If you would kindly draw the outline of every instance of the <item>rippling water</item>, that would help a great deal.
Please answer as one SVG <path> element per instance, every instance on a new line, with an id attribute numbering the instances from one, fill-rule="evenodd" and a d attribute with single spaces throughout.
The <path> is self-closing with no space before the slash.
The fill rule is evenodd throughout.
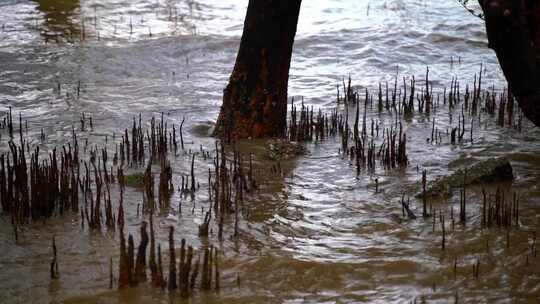
<path id="1" fill-rule="evenodd" d="M 310 154 L 285 163 L 285 177 L 266 176 L 267 160 L 255 159 L 266 184 L 250 200 L 250 215 L 241 221 L 239 240 L 218 242 L 215 235 L 210 238 L 224 250 L 222 289 L 219 294 L 198 294 L 196 300 L 212 302 L 402 302 L 425 299 L 443 303 L 453 301 L 457 294 L 460 302 L 535 303 L 540 296 L 540 259 L 524 265 L 531 236 L 540 227 L 539 131 L 526 121 L 523 132 L 496 126 L 494 122 L 483 122 L 474 134 L 474 144 L 450 145 L 425 143 L 431 132 L 431 122 L 421 115 L 405 123 L 409 140 L 409 169 L 357 175 L 352 165 L 338 154 L 339 139 L 330 139 L 320 144 L 306 144 Z M 95 129 L 80 136 L 100 144 L 131 124 L 132 117 L 142 112 L 145 119 L 165 113 L 167 121 L 177 125 L 186 117 L 186 140 L 194 151 L 201 145 L 212 150 L 215 140 L 207 135 L 218 114 L 223 90 L 233 66 L 248 1 L 115 0 L 41 1 L 4 0 L 0 4 L 0 112 L 6 112 L 9 106 L 29 121 L 29 135 L 35 144 L 43 127 L 47 137 L 44 147 L 59 146 L 71 138 L 71 126 L 77 125 L 82 111 L 93 117 Z M 336 106 L 336 85 L 349 75 L 361 93 L 364 87 L 375 89 L 379 82 L 393 81 L 395 75 L 423 77 L 428 65 L 435 90 L 449 87 L 453 77 L 470 84 L 483 63 L 483 86 L 501 89 L 506 85 L 493 52 L 488 49 L 483 24 L 453 1 L 390 0 L 386 1 L 349 0 L 303 1 L 292 61 L 289 95 L 317 108 L 330 109 Z M 0 303 L 51 302 L 123 302 L 170 301 L 167 296 L 158 291 L 142 287 L 125 292 L 108 291 L 108 263 L 110 255 L 118 262 L 118 241 L 114 236 L 89 234 L 74 218 L 58 218 L 23 228 L 22 241 L 15 245 L 7 216 L 0 219 Z M 430 220 L 402 221 L 399 200 L 403 192 L 411 195 L 421 178 L 416 167 L 428 169 L 429 179 L 449 173 L 453 164 L 502 155 L 510 157 L 517 177 L 510 189 L 521 192 L 521 228 L 512 231 L 513 247 L 505 248 L 505 231 L 477 229 L 480 192 L 471 191 L 471 224 L 448 234 L 448 251 L 440 251 L 440 231 L 433 233 Z M 168 225 L 175 225 L 178 235 L 198 247 L 197 226 L 202 221 L 200 212 L 179 214 L 175 208 L 159 219 L 159 240 L 165 245 Z M 128 228 L 135 236 L 141 219 L 136 217 L 136 206 L 143 198 L 137 191 L 126 192 Z M 57 235 L 61 280 L 49 282 L 50 236 Z M 181 156 L 174 161 L 175 184 L 179 184 L 179 172 L 187 172 L 189 156 Z M 451 124 L 447 112 L 437 115 L 437 127 L 444 132 Z M 472 263 L 482 257 L 480 279 L 472 279 Z M 369 112 L 368 117 L 390 124 L 391 116 Z M 201 159 L 196 164 L 199 175 L 204 175 L 210 163 Z M 455 199 L 435 205 L 443 209 L 460 206 Z M 261 150 L 261 142 L 245 143 L 247 152 Z M 194 203 L 206 206 L 206 194 L 198 194 Z M 458 277 L 453 277 L 453 258 L 458 258 Z M 7 149 L 6 134 L 2 133 L 0 148 Z M 374 193 L 375 177 L 379 180 L 380 193 Z M 488 252 L 484 249 L 487 238 L 492 246 Z M 231 235 L 231 225 L 226 226 L 224 235 Z M 75 90 L 80 81 L 81 91 L 78 98 Z M 181 198 L 174 196 L 173 205 L 177 206 Z"/>

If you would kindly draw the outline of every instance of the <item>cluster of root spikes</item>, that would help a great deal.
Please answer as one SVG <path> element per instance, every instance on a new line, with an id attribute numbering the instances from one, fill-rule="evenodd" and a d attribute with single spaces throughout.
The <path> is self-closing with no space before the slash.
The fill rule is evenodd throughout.
<path id="1" fill-rule="evenodd" d="M 196 290 L 207 291 L 220 289 L 219 250 L 210 244 L 198 250 L 187 244 L 185 239 L 181 240 L 179 257 L 176 256 L 177 251 L 175 247 L 174 227 L 169 226 L 168 262 L 168 273 L 164 269 L 163 256 L 161 244 L 156 244 L 152 212 L 149 216 L 150 230 L 150 237 L 147 230 L 148 222 L 142 221 L 140 231 L 140 243 L 136 250 L 132 235 L 128 235 L 127 246 L 125 236 L 122 227 L 120 235 L 120 255 L 118 277 L 118 289 L 124 289 L 148 282 L 149 271 L 151 286 L 174 293 L 178 294 L 182 297 L 190 297 Z M 114 276 L 112 259 L 110 265 L 110 288 L 114 288 Z M 146 254 L 150 245 L 148 264 Z"/>
<path id="2" fill-rule="evenodd" d="M 491 194 L 482 187 L 482 202 L 474 202 L 472 208 L 467 195 L 467 172 L 465 171 L 463 183 L 459 192 L 459 207 L 455 213 L 453 203 L 448 207 L 442 207 L 438 210 L 435 210 L 432 203 L 428 203 L 428 198 L 426 190 L 427 180 L 427 172 L 423 169 L 422 176 L 422 184 L 421 203 L 422 217 L 426 219 L 431 218 L 432 224 L 432 232 L 440 237 L 440 247 L 443 252 L 447 252 L 449 248 L 448 242 L 449 234 L 459 233 L 458 226 L 481 230 L 487 238 L 486 245 L 486 255 L 488 255 L 490 246 L 489 241 L 490 232 L 503 233 L 503 237 L 498 239 L 505 240 L 503 245 L 508 251 L 512 247 L 521 248 L 526 252 L 524 263 L 527 266 L 531 264 L 537 256 L 536 239 L 536 232 L 519 231 L 520 224 L 520 198 L 517 192 L 510 193 L 503 190 L 499 187 Z M 491 261 L 482 261 L 482 255 L 477 255 L 471 267 L 471 272 L 460 270 L 464 274 L 470 274 L 474 279 L 478 279 L 481 273 L 480 264 L 487 264 Z M 401 198 L 402 216 L 411 219 L 417 218 L 411 206 L 409 198 L 405 199 L 405 193 Z M 525 233 L 530 235 L 527 239 L 527 244 L 513 243 L 511 235 L 515 233 Z M 457 256 L 452 259 L 452 267 L 455 279 L 458 273 L 458 260 Z M 462 254 L 464 250 L 453 250 Z M 489 271 L 489 267 L 483 270 L 484 273 Z M 472 223 L 471 223 L 471 219 L 478 219 Z M 471 210 L 478 212 L 471 214 Z M 461 246 L 455 242 L 453 245 Z"/>
<path id="3" fill-rule="evenodd" d="M 340 152 L 356 166 L 357 175 L 364 171 L 371 173 L 378 167 L 388 170 L 410 165 L 407 153 L 407 136 L 406 131 L 408 124 L 415 115 L 423 117 L 430 124 L 431 136 L 426 140 L 428 144 L 437 145 L 445 144 L 458 145 L 474 142 L 474 131 L 494 122 L 501 127 L 507 127 L 522 131 L 523 115 L 515 105 L 514 98 L 509 90 L 496 91 L 495 86 L 485 89 L 482 80 L 486 68 L 481 65 L 479 74 L 474 76 L 473 85 L 466 84 L 464 88 L 457 77 L 452 78 L 449 87 L 435 88 L 429 77 L 430 72 L 428 67 L 420 82 L 413 76 L 409 78 L 403 77 L 401 82 L 396 74 L 393 83 L 379 83 L 377 88 L 371 92 L 365 87 L 362 94 L 354 87 L 350 75 L 347 82 L 343 81 L 342 85 L 337 85 L 337 107 L 326 114 L 321 109 L 315 110 L 313 106 L 305 106 L 303 98 L 299 104 L 292 98 L 287 133 L 287 140 L 302 142 L 320 142 L 330 137 L 339 136 L 341 140 Z M 448 115 L 443 124 L 438 122 L 442 114 Z"/>
<path id="4" fill-rule="evenodd" d="M 151 119 L 148 128 L 143 128 L 142 117 L 133 118 L 132 126 L 122 131 L 119 142 L 113 133 L 114 148 L 113 157 L 109 158 L 110 149 L 107 137 L 102 148 L 88 144 L 88 133 L 95 129 L 91 115 L 81 114 L 79 131 L 72 127 L 72 139 L 60 148 L 46 149 L 27 141 L 28 124 L 19 114 L 18 129 L 10 108 L 0 123 L 0 143 L 7 142 L 8 150 L 0 155 L 0 205 L 2 214 L 10 216 L 16 242 L 22 226 L 68 212 L 80 214 L 81 227 L 100 231 L 104 228 L 114 231 L 118 228 L 120 232 L 120 254 L 118 287 L 123 289 L 147 281 L 146 268 L 150 269 L 151 285 L 172 291 L 178 290 L 182 296 L 189 297 L 197 286 L 202 290 L 219 289 L 219 250 L 207 245 L 198 252 L 182 240 L 179 259 L 175 256 L 174 227 L 169 228 L 169 275 L 164 275 L 161 246 L 155 242 L 153 216 L 156 211 L 172 208 L 171 199 L 176 191 L 193 199 L 201 184 L 195 173 L 195 158 L 198 154 L 204 161 L 212 160 L 208 170 L 208 205 L 206 210 L 201 206 L 202 223 L 198 230 L 199 237 L 205 238 L 213 234 L 212 219 L 216 225 L 218 238 L 223 239 L 224 227 L 227 217 L 234 216 L 234 237 L 238 236 L 239 214 L 249 215 L 243 199 L 258 185 L 253 176 L 252 157 L 247 158 L 237 151 L 234 144 L 228 153 L 222 143 L 216 142 L 214 157 L 201 146 L 200 152 L 186 149 L 182 129 L 184 121 L 171 129 L 161 114 L 161 120 Z M 380 84 L 375 95 L 364 89 L 365 94 L 360 94 L 353 88 L 350 77 L 347 85 L 343 81 L 343 94 L 337 86 L 337 107 L 328 114 L 292 100 L 287 135 L 288 140 L 304 142 L 310 141 L 319 142 L 332 137 L 340 137 L 339 153 L 354 164 L 358 175 L 364 171 L 372 173 L 379 167 L 385 170 L 409 166 L 406 129 L 413 115 L 420 115 L 428 119 L 432 129 L 431 136 L 427 141 L 430 145 L 474 143 L 474 128 L 494 122 L 499 126 L 512 128 L 521 131 L 523 116 L 514 105 L 514 99 L 508 89 L 498 93 L 494 87 L 482 91 L 482 67 L 472 86 L 466 85 L 464 90 L 457 78 L 452 79 L 449 89 L 435 90 L 429 79 L 429 68 L 420 87 L 414 77 L 410 79 L 404 78 L 399 87 L 397 75 L 391 88 L 388 83 Z M 519 199 L 516 194 L 509 203 L 503 191 L 497 191 L 494 196 L 485 194 L 480 210 L 482 228 L 500 227 L 506 229 L 508 247 L 510 243 L 510 228 L 519 226 Z M 132 235 L 125 239 L 125 208 L 126 174 L 127 170 L 142 170 L 142 206 L 137 206 L 137 214 L 149 215 L 150 225 L 150 241 L 145 221 L 141 224 L 140 243 L 136 254 Z M 442 235 L 441 246 L 444 251 L 447 247 L 447 213 L 434 211 L 431 203 L 428 212 L 427 199 L 423 196 L 422 217 L 433 217 L 433 231 L 439 218 Z M 170 157 L 178 158 L 180 149 L 182 155 L 189 156 L 190 172 L 181 175 L 180 185 L 175 185 Z M 465 183 L 460 195 L 459 222 L 464 226 L 468 219 Z M 59 278 L 55 239 L 53 241 L 54 257 L 51 263 L 51 278 Z M 404 216 L 417 217 L 403 197 L 402 202 Z M 450 122 L 441 126 L 436 119 L 445 108 Z M 111 189 L 119 189 L 119 202 L 111 201 Z M 449 221 L 453 231 L 455 224 L 453 206 L 450 211 Z M 474 266 L 475 277 L 479 277 L 480 259 Z M 40 137 L 42 145 L 47 139 L 42 128 Z M 146 265 L 146 252 L 149 243 L 150 259 Z M 155 179 L 158 175 L 158 192 L 156 201 Z M 536 256 L 536 248 L 533 244 L 530 257 Z M 183 200 L 178 204 L 178 212 L 182 214 Z M 111 288 L 114 283 L 111 258 Z M 159 175 L 152 172 L 155 167 L 159 167 Z M 426 175 L 424 171 L 423 181 L 425 193 Z M 190 213 L 196 212 L 194 203 Z M 79 139 L 86 138 L 83 144 Z"/>
<path id="5" fill-rule="evenodd" d="M 0 155 L 0 202 L 2 214 L 11 216 L 16 242 L 23 225 L 38 221 L 46 222 L 48 218 L 69 212 L 80 215 L 80 228 L 95 231 L 118 231 L 120 240 L 120 257 L 117 281 L 115 276 L 111 258 L 110 287 L 116 284 L 121 290 L 147 281 L 147 267 L 153 286 L 174 292 L 178 291 L 182 297 L 189 297 L 197 288 L 201 291 L 219 289 L 219 250 L 209 244 L 198 250 L 182 241 L 180 247 L 180 257 L 175 257 L 174 227 L 170 227 L 169 242 L 169 266 L 168 275 L 164 275 L 161 245 L 156 244 L 153 219 L 155 213 L 176 207 L 171 204 L 174 193 L 179 192 L 181 197 L 177 211 L 181 214 L 185 195 L 189 195 L 193 201 L 200 185 L 195 169 L 197 154 L 210 163 L 208 170 L 208 194 L 207 209 L 201 206 L 202 223 L 198 230 L 199 237 L 206 239 L 216 231 L 219 239 L 223 239 L 225 222 L 231 217 L 235 218 L 231 237 L 237 237 L 240 214 L 248 215 L 244 202 L 245 196 L 254 190 L 258 183 L 254 180 L 252 155 L 246 157 L 237 150 L 234 144 L 230 152 L 222 142 L 216 142 L 213 156 L 201 146 L 199 151 L 186 150 L 182 130 L 183 123 L 170 129 L 161 115 L 161 120 L 151 119 L 147 131 L 143 128 L 141 116 L 133 119 L 132 128 L 120 132 L 119 141 L 109 145 L 106 138 L 104 147 L 89 144 L 87 139 L 80 145 L 80 137 L 94 130 L 94 121 L 86 114 L 81 115 L 79 131 L 72 128 L 70 141 L 60 148 L 42 148 L 37 144 L 32 151 L 26 138 L 27 126 L 19 115 L 19 128 L 14 124 L 10 110 L 4 119 L 1 129 L 7 129 L 9 150 Z M 124 229 L 127 223 L 124 198 L 128 179 L 125 171 L 142 170 L 142 180 L 139 189 L 142 195 L 142 206 L 137 204 L 137 216 L 149 217 L 150 237 L 147 232 L 148 222 L 141 223 L 139 248 L 135 249 L 133 236 Z M 173 171 L 170 158 L 180 155 L 189 158 L 189 172 L 181 175 L 181 179 L 173 179 Z M 50 265 L 52 279 L 59 279 L 56 242 L 53 238 L 53 258 Z M 111 199 L 111 192 L 117 188 L 119 192 L 117 203 Z M 109 156 L 112 146 L 114 150 L 112 160 Z M 146 258 L 147 251 L 150 251 L 148 265 Z M 159 167 L 159 174 L 152 171 Z M 196 210 L 193 202 L 192 215 Z"/>
<path id="6" fill-rule="evenodd" d="M 464 89 L 457 77 L 452 78 L 449 88 L 434 88 L 429 77 L 429 68 L 427 68 L 421 84 L 420 93 L 415 75 L 409 78 L 403 77 L 401 85 L 398 84 L 398 75 L 395 76 L 393 85 L 389 87 L 389 83 L 379 83 L 376 95 L 372 94 L 365 88 L 364 111 L 370 110 L 380 113 L 393 113 L 396 120 L 403 119 L 410 119 L 415 114 L 423 114 L 428 115 L 435 114 L 443 108 L 448 108 L 450 117 L 457 113 L 458 120 L 467 115 L 470 119 L 484 113 L 497 117 L 497 125 L 519 128 L 523 115 L 514 110 L 514 99 L 508 88 L 498 92 L 493 85 L 485 90 L 482 80 L 482 74 L 486 74 L 485 67 L 481 64 L 479 73 L 474 75 L 473 85 L 466 84 Z M 360 103 L 360 94 L 352 86 L 352 81 L 349 75 L 348 85 L 343 82 L 343 92 L 338 84 L 337 89 L 337 104 L 346 107 L 356 107 Z M 462 111 L 454 113 L 455 108 Z M 459 123 L 455 128 L 460 128 Z"/>

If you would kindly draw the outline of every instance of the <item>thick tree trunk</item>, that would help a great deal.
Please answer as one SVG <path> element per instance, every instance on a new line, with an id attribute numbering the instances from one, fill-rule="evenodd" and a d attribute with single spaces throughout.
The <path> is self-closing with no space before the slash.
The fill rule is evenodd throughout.
<path id="1" fill-rule="evenodd" d="M 250 0 L 248 6 L 242 37 L 234 68 L 227 86 L 224 90 L 223 102 L 216 126 L 215 135 L 226 138 L 269 137 L 283 136 L 286 129 L 287 97 L 287 90 L 290 64 L 294 39 L 296 32 L 301 0 Z"/>
<path id="2" fill-rule="evenodd" d="M 490 48 L 495 51 L 510 88 L 525 116 L 540 128 L 540 2 L 535 0 L 479 0 L 485 15 L 486 29 Z"/>

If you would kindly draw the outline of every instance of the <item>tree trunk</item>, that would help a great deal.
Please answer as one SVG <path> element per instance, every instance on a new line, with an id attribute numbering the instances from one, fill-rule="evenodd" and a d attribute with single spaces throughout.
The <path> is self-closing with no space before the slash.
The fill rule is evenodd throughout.
<path id="1" fill-rule="evenodd" d="M 525 116 L 540 128 L 540 3 L 535 0 L 479 0 L 485 15 L 486 29 L 490 48 L 495 51 L 510 88 Z"/>
<path id="2" fill-rule="evenodd" d="M 248 6 L 242 37 L 234 68 L 223 94 L 223 102 L 214 133 L 222 138 L 273 137 L 284 136 L 286 128 L 287 102 L 287 92 L 290 64 L 294 39 L 296 32 L 301 0 L 250 0 Z"/>

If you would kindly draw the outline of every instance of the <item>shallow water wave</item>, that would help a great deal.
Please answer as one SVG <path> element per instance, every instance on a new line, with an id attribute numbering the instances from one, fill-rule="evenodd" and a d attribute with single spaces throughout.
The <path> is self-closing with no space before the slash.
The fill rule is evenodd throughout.
<path id="1" fill-rule="evenodd" d="M 410 166 L 404 169 L 357 173 L 353 164 L 339 153 L 339 138 L 305 144 L 310 153 L 283 164 L 283 176 L 269 173 L 273 163 L 260 156 L 264 143 L 257 141 L 241 143 L 241 151 L 255 153 L 256 177 L 265 183 L 249 199 L 249 213 L 241 218 L 239 239 L 232 239 L 234 220 L 227 219 L 222 242 L 214 231 L 209 240 L 223 251 L 221 293 L 195 294 L 195 301 L 237 303 L 308 302 L 401 302 L 425 299 L 444 303 L 458 299 L 465 302 L 530 302 L 540 297 L 539 260 L 524 265 L 531 236 L 539 227 L 540 174 L 538 152 L 540 131 L 526 122 L 523 132 L 496 126 L 494 118 L 483 118 L 473 134 L 474 141 L 456 145 L 427 143 L 432 127 L 428 117 L 419 114 L 402 123 L 407 134 Z M 168 123 L 178 126 L 185 116 L 184 137 L 188 149 L 214 151 L 214 139 L 208 136 L 219 111 L 223 91 L 234 64 L 247 4 L 246 0 L 163 1 L 80 0 L 77 5 L 52 8 L 49 4 L 63 1 L 8 0 L 0 3 L 0 112 L 5 113 L 11 105 L 15 114 L 28 120 L 28 139 L 46 151 L 71 141 L 72 126 L 78 127 L 81 112 L 93 117 L 94 130 L 81 132 L 79 139 L 102 145 L 107 138 L 111 151 L 115 151 L 111 142 L 142 112 L 143 122 L 163 114 Z M 289 94 L 297 102 L 325 110 L 336 108 L 336 86 L 349 76 L 362 97 L 365 88 L 375 91 L 379 85 L 414 76 L 421 87 L 428 65 L 435 93 L 442 93 L 456 76 L 462 85 L 472 84 L 482 65 L 483 86 L 501 92 L 506 85 L 493 52 L 488 49 L 482 23 L 453 1 L 389 0 L 303 1 L 290 75 Z M 20 243 L 14 244 L 9 217 L 0 216 L 0 303 L 44 302 L 107 303 L 170 301 L 166 293 L 144 286 L 121 292 L 108 290 L 109 258 L 118 263 L 118 235 L 88 233 L 73 214 L 22 227 Z M 510 189 L 521 192 L 520 228 L 512 231 L 512 247 L 506 248 L 504 230 L 479 230 L 480 188 L 470 190 L 470 220 L 464 228 L 456 224 L 456 232 L 447 232 L 447 251 L 440 251 L 440 228 L 433 232 L 431 219 L 421 219 L 421 203 L 412 198 L 418 189 L 422 169 L 428 169 L 428 180 L 445 175 L 462 163 L 503 155 L 510 158 L 517 178 Z M 175 194 L 171 208 L 156 218 L 157 240 L 167 249 L 167 227 L 175 225 L 177 246 L 182 237 L 198 249 L 204 242 L 197 235 L 204 208 L 208 208 L 206 173 L 212 161 L 195 158 L 202 189 L 193 199 Z M 129 188 L 125 195 L 127 227 L 137 243 L 141 217 L 137 217 L 137 204 L 142 203 L 142 193 Z M 51 235 L 57 236 L 61 280 L 50 282 L 49 274 Z M 457 114 L 451 116 L 443 107 L 435 114 L 437 127 L 443 133 L 456 124 Z M 180 175 L 189 171 L 190 157 L 182 154 L 173 160 L 174 184 L 180 185 Z M 408 220 L 401 216 L 400 198 L 409 196 L 418 220 Z M 368 109 L 366 121 L 380 121 L 382 126 L 391 126 L 394 116 Z M 433 208 L 458 211 L 459 195 L 435 204 Z M 480 279 L 472 279 L 472 264 L 481 256 Z M 1 129 L 0 149 L 7 150 L 7 132 Z M 118 189 L 112 187 L 113 202 L 118 202 Z M 42 127 L 47 140 L 38 143 Z M 456 277 L 453 270 L 454 259 L 458 260 Z"/>

